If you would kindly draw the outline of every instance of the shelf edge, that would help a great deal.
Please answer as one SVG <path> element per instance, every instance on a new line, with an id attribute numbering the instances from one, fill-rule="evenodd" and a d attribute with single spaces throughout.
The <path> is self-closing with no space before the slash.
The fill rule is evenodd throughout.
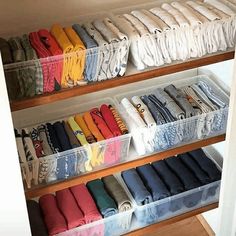
<path id="1" fill-rule="evenodd" d="M 11 110 L 12 112 L 25 109 L 47 104 L 66 99 L 86 94 L 103 90 L 116 87 L 141 81 L 150 79 L 156 77 L 174 73 L 191 69 L 223 61 L 229 60 L 234 58 L 234 51 L 227 51 L 227 52 L 212 54 L 214 55 L 208 55 L 202 58 L 187 60 L 189 61 L 175 63 L 170 65 L 166 65 L 155 69 L 142 72 L 130 75 L 119 77 L 112 79 L 100 82 L 95 82 L 85 86 L 71 88 L 48 94 L 41 95 L 26 99 L 15 101 L 10 102 Z"/>
<path id="2" fill-rule="evenodd" d="M 37 197 L 63 189 L 93 180 L 99 178 L 113 174 L 119 172 L 126 170 L 152 162 L 167 158 L 171 156 L 183 153 L 206 146 L 214 144 L 225 140 L 225 134 L 214 137 L 188 144 L 165 151 L 159 153 L 151 154 L 151 155 L 134 160 L 116 165 L 99 170 L 79 176 L 60 182 L 51 184 L 47 186 L 38 187 L 33 189 L 26 190 L 25 194 L 27 199 L 29 199 Z"/>

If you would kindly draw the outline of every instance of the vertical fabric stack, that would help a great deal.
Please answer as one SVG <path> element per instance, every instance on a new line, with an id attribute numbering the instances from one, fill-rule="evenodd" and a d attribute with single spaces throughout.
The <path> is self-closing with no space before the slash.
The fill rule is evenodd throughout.
<path id="1" fill-rule="evenodd" d="M 122 139 L 122 135 L 128 134 L 128 130 L 115 108 L 111 105 L 102 104 L 100 108 L 94 108 L 82 114 L 78 114 L 63 120 L 52 123 L 41 124 L 30 129 L 15 130 L 15 134 L 18 150 L 19 157 L 22 169 L 22 175 L 27 187 L 30 188 L 32 184 L 37 185 L 43 183 L 47 183 L 58 180 L 63 180 L 73 176 L 91 171 L 96 167 L 108 166 L 120 162 L 126 157 L 128 150 L 129 137 Z"/>

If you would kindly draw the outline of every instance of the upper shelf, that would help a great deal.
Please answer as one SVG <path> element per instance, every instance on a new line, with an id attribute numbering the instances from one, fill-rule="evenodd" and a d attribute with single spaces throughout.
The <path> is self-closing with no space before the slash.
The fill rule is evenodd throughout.
<path id="1" fill-rule="evenodd" d="M 98 82 L 91 83 L 85 86 L 80 86 L 68 89 L 64 89 L 60 91 L 48 94 L 40 95 L 30 98 L 17 101 L 13 101 L 10 103 L 12 112 L 41 105 L 43 105 L 70 98 L 73 97 L 78 96 L 111 88 L 117 87 L 123 85 L 141 81 L 149 79 L 156 77 L 174 73 L 199 67 L 232 59 L 234 58 L 234 50 L 228 50 L 230 51 L 212 54 L 201 58 L 189 60 L 184 62 L 177 62 L 160 67 L 147 70 L 139 72 L 133 68 L 129 64 L 126 75 L 122 77 L 118 77 L 114 79 Z"/>

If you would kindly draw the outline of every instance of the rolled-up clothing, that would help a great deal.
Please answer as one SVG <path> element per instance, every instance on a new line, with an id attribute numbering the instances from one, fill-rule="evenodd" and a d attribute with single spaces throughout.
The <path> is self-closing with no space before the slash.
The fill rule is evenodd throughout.
<path id="1" fill-rule="evenodd" d="M 169 196 L 170 196 L 170 193 L 166 186 L 158 175 L 150 164 L 148 164 L 141 166 L 136 168 L 136 169 L 144 184 L 148 190 L 152 195 L 153 201 L 155 201 L 160 200 Z"/>
<path id="2" fill-rule="evenodd" d="M 87 183 L 87 186 L 90 192 L 91 193 L 96 204 L 104 218 L 114 215 L 118 213 L 118 210 L 115 202 L 110 196 L 105 189 L 103 182 L 99 179 L 97 179 Z"/>
<path id="3" fill-rule="evenodd" d="M 118 207 L 119 212 L 122 212 L 130 210 L 132 207 L 131 201 L 130 200 L 127 194 L 123 188 L 117 180 L 113 175 L 111 175 L 109 176 L 103 177 L 102 180 L 104 182 L 106 190 L 107 190 L 110 195 L 115 201 Z"/>
<path id="4" fill-rule="evenodd" d="M 207 173 L 211 180 L 212 181 L 217 181 L 221 179 L 221 174 L 220 170 L 216 167 L 215 163 L 208 158 L 202 149 L 198 149 L 190 152 L 189 153 L 194 160 L 198 163 L 201 168 L 202 169 Z"/>
<path id="5" fill-rule="evenodd" d="M 78 205 L 82 211 L 84 215 L 84 219 L 86 224 L 102 219 L 102 217 L 98 210 L 96 205 L 91 195 L 88 190 L 84 184 L 80 184 L 72 187 L 70 189 Z"/>
<path id="6" fill-rule="evenodd" d="M 168 188 L 171 194 L 174 195 L 175 195 L 184 191 L 184 187 L 180 180 L 179 179 L 175 174 L 163 160 L 162 160 L 152 163 L 152 165 Z"/>
<path id="7" fill-rule="evenodd" d="M 164 88 L 165 92 L 166 92 L 170 95 L 169 96 L 173 98 L 174 100 L 180 107 L 185 113 L 186 118 L 188 118 L 196 115 L 195 111 L 189 102 L 186 96 L 182 91 L 178 89 L 173 85 L 172 84 Z"/>
<path id="8" fill-rule="evenodd" d="M 32 200 L 27 200 L 27 207 L 29 218 L 30 225 L 32 236 L 48 236 L 47 229 L 43 220 L 43 218 L 39 205 L 36 201 Z"/>
<path id="9" fill-rule="evenodd" d="M 45 223 L 48 231 L 49 236 L 57 234 L 63 232 L 67 230 L 67 224 L 64 217 L 63 216 L 58 208 L 56 199 L 54 195 L 52 194 L 49 194 L 42 196 L 39 200 L 40 207 L 43 213 Z"/>
<path id="10" fill-rule="evenodd" d="M 210 183 L 211 181 L 208 175 L 202 170 L 198 164 L 188 153 L 183 153 L 185 154 L 178 155 L 179 157 L 188 168 L 189 169 L 190 169 L 195 176 L 201 183 L 203 185 Z"/>
<path id="11" fill-rule="evenodd" d="M 82 225 L 85 224 L 84 216 L 81 210 L 78 206 L 74 197 L 69 189 L 68 188 L 56 192 L 56 198 L 58 207 L 62 213 L 67 223 L 68 230 Z"/>

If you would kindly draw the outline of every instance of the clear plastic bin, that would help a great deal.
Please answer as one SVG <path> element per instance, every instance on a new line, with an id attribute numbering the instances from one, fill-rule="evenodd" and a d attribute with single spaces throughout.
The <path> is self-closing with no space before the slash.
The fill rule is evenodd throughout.
<path id="1" fill-rule="evenodd" d="M 170 197 L 141 206 L 138 206 L 133 197 L 132 198 L 135 210 L 134 213 L 135 217 L 132 224 L 132 230 L 142 227 L 171 218 L 175 216 L 180 215 L 198 208 L 217 202 L 219 199 L 220 185 L 221 181 L 216 181 L 209 184 L 202 186 L 198 188 L 187 191 Z M 203 149 L 207 156 L 212 160 L 213 160 L 219 170 L 221 170 L 220 166 L 219 166 L 205 149 Z M 116 175 L 124 185 L 125 184 L 120 174 Z M 128 193 L 132 196 L 130 192 Z"/>
<path id="2" fill-rule="evenodd" d="M 201 19 L 198 12 L 188 6 L 193 12 L 198 14 L 193 17 L 197 17 L 197 21 L 187 20 L 188 14 L 183 13 L 184 19 L 186 16 L 186 21 L 184 20 L 179 22 L 171 19 L 167 20 L 169 12 L 174 19 L 176 13 L 170 10 L 165 4 L 163 8 L 163 4 L 175 2 L 185 3 L 188 1 L 182 0 L 161 0 L 137 5 L 130 5 L 125 7 L 112 10 L 113 20 L 118 16 L 125 14 L 133 15 L 138 21 L 138 23 L 128 18 L 134 27 L 137 34 L 130 38 L 131 43 L 130 52 L 130 58 L 132 62 L 138 70 L 143 70 L 146 68 L 160 66 L 178 61 L 185 61 L 191 58 L 199 58 L 206 55 L 234 48 L 235 42 L 234 38 L 236 34 L 235 27 L 236 17 L 221 18 L 213 19 L 212 21 L 205 19 Z M 163 27 L 161 22 L 159 22 L 162 17 L 160 12 L 156 12 L 155 16 L 153 14 L 150 10 L 157 7 L 164 10 L 163 17 L 166 21 Z M 151 16 L 151 22 L 149 18 L 145 23 L 145 16 L 139 14 L 143 9 L 146 15 Z M 154 19 L 154 25 L 152 21 L 157 14 L 158 20 Z M 122 25 L 117 24 L 122 32 Z M 172 6 L 172 10 L 174 9 L 178 11 L 178 6 L 176 9 Z M 144 25 L 138 26 L 139 22 Z M 147 10 L 150 13 L 146 13 Z"/>
<path id="3" fill-rule="evenodd" d="M 128 210 L 129 211 L 122 212 L 95 222 L 81 226 L 71 230 L 58 234 L 58 236 L 111 236 L 115 236 L 122 235 L 130 231 L 132 220 L 134 209 L 133 205 L 132 204 L 132 209 Z M 126 185 L 123 184 L 118 177 L 116 177 L 118 181 L 120 183 L 127 193 L 129 198 L 132 199 L 132 197 L 128 191 Z"/>
<path id="4" fill-rule="evenodd" d="M 102 169 L 109 166 L 121 163 L 127 161 L 129 151 L 131 136 L 130 134 L 127 134 L 116 137 L 98 142 L 97 143 L 89 144 L 76 148 L 55 154 L 48 156 L 42 157 L 32 161 L 26 163 L 22 163 L 21 166 L 22 175 L 26 183 L 32 183 L 25 186 L 29 188 L 32 186 L 36 187 L 44 184 L 48 184 L 52 182 L 58 181 L 62 181 L 68 178 L 78 176 L 89 172 L 85 170 L 85 165 L 89 164 L 92 168 L 91 171 Z M 103 104 L 110 104 L 114 106 L 114 101 L 108 98 L 84 104 L 79 105 L 76 109 L 78 115 L 95 107 L 99 107 Z M 57 120 L 51 121 L 51 123 L 60 120 L 65 120 L 59 116 Z M 27 129 L 31 130 L 32 126 Z M 34 177 L 34 181 L 32 180 L 32 176 Z M 33 126 L 34 128 L 37 124 Z"/>
<path id="5" fill-rule="evenodd" d="M 143 128 L 135 129 L 130 130 L 135 148 L 139 155 L 143 155 L 148 153 L 157 152 L 169 149 L 178 146 L 193 142 L 199 140 L 219 135 L 225 133 L 226 129 L 227 120 L 228 114 L 228 106 L 225 108 L 207 113 L 184 119 L 185 120 L 179 120 L 161 125 L 155 125 L 147 128 Z M 215 83 L 206 75 L 201 75 L 194 77 L 185 79 L 181 79 L 177 81 L 172 82 L 177 88 L 181 88 L 201 81 L 205 82 L 212 87 L 218 96 L 227 104 L 229 104 L 229 96 Z M 126 112 L 121 103 L 119 102 L 124 98 L 130 99 L 134 96 L 138 96 L 150 94 L 157 88 L 163 88 L 169 84 L 160 84 L 155 87 L 151 87 L 131 92 L 115 95 L 115 100 L 119 103 L 120 113 L 122 113 L 125 120 L 132 119 Z"/>
<path id="6" fill-rule="evenodd" d="M 84 85 L 91 82 L 97 82 L 113 78 L 124 75 L 126 71 L 129 52 L 129 40 L 124 39 L 123 41 L 108 43 L 105 45 L 98 47 L 79 51 L 57 56 L 22 62 L 4 65 L 4 69 L 9 96 L 11 100 L 17 100 L 41 94 L 54 92 L 64 88 L 70 88 L 76 86 Z M 62 75 L 66 67 L 68 72 L 71 77 L 70 81 L 66 75 L 64 80 Z M 69 80 L 66 82 L 60 83 L 65 80 Z"/>

